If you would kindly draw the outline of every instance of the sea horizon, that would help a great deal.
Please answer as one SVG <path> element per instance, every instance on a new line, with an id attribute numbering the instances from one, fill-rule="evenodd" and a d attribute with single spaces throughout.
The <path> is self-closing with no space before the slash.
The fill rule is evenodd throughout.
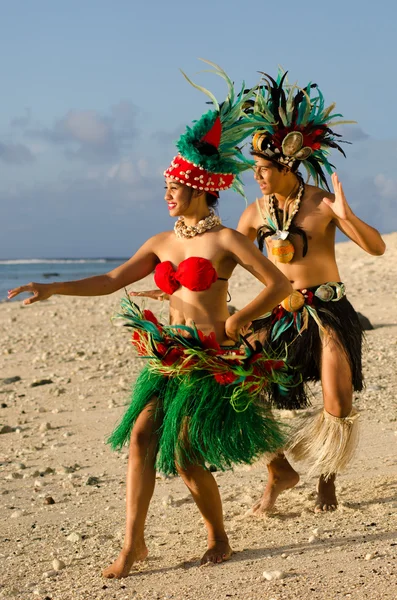
<path id="1" fill-rule="evenodd" d="M 32 281 L 47 283 L 54 281 L 59 281 L 74 280 L 101 274 L 111 270 L 129 259 L 124 257 L 34 257 L 32 258 L 12 258 L 0 259 L 0 302 L 7 301 L 7 291 L 14 288 L 28 283 Z M 18 296 L 17 300 L 23 299 Z"/>
<path id="2" fill-rule="evenodd" d="M 20 258 L 0 258 L 0 264 L 44 264 L 61 263 L 59 264 L 70 263 L 102 262 L 111 262 L 121 260 L 123 261 L 128 260 L 128 257 L 113 257 L 93 256 L 91 257 L 82 256 L 78 257 L 36 257 L 28 258 L 24 257 Z"/>

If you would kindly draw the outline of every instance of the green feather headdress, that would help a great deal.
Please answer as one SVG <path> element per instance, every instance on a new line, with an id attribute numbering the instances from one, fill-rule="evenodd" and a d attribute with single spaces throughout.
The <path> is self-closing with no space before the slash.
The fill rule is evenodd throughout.
<path id="1" fill-rule="evenodd" d="M 182 72 L 187 81 L 193 86 L 204 93 L 209 97 L 214 108 L 203 114 L 201 118 L 193 123 L 179 139 L 176 145 L 179 152 L 178 156 L 174 158 L 170 166 L 164 173 L 165 177 L 170 177 L 192 187 L 215 193 L 231 187 L 244 196 L 242 183 L 239 176 L 244 171 L 252 168 L 252 161 L 245 157 L 238 146 L 255 131 L 255 125 L 243 110 L 252 95 L 254 90 L 246 90 L 244 82 L 239 93 L 235 92 L 234 85 L 224 70 L 214 63 L 203 60 L 213 68 L 208 71 L 221 77 L 227 82 L 228 92 L 226 99 L 220 104 L 212 93 L 205 88 L 194 83 Z"/>
<path id="2" fill-rule="evenodd" d="M 329 189 L 324 170 L 331 175 L 335 167 L 328 160 L 331 149 L 336 149 L 346 156 L 339 143 L 350 143 L 340 139 L 342 136 L 334 132 L 330 127 L 350 123 L 355 123 L 355 121 L 340 120 L 341 114 L 333 113 L 335 102 L 326 108 L 323 95 L 317 85 L 311 82 L 303 89 L 294 84 L 288 84 L 287 73 L 279 70 L 277 80 L 264 73 L 261 83 L 254 92 L 254 97 L 246 108 L 246 113 L 252 124 L 256 125 L 256 132 L 252 141 L 253 152 L 293 169 L 301 162 L 305 168 L 309 177 L 313 178 L 315 185 L 319 185 L 325 189 Z"/>

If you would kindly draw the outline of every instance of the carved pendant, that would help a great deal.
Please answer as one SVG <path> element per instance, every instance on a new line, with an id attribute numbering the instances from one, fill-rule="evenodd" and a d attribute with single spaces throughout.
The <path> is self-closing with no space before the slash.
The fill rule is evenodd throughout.
<path id="1" fill-rule="evenodd" d="M 289 263 L 292 259 L 294 255 L 295 250 L 293 244 L 287 239 L 272 239 L 271 254 L 278 262 L 285 263 Z"/>

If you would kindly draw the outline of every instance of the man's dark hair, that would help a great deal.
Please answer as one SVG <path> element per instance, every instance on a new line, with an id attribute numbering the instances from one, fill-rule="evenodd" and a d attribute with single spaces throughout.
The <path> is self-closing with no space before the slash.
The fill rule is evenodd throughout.
<path id="1" fill-rule="evenodd" d="M 291 168 L 285 166 L 281 164 L 275 160 L 261 153 L 253 150 L 249 153 L 253 156 L 267 160 L 273 164 L 280 173 L 285 169 L 289 170 L 296 175 L 299 181 L 304 185 L 305 183 L 302 175 L 298 169 L 301 162 L 296 161 L 295 165 Z"/>

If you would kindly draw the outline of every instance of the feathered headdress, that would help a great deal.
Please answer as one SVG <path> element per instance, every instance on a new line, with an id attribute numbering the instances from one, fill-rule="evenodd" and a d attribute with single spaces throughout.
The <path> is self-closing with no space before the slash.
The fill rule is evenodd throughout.
<path id="1" fill-rule="evenodd" d="M 339 143 L 350 143 L 343 140 L 335 141 L 341 137 L 330 128 L 340 124 L 355 123 L 355 121 L 336 120 L 342 114 L 333 114 L 335 103 L 325 107 L 323 94 L 315 83 L 310 83 L 303 89 L 287 83 L 287 72 L 279 71 L 277 80 L 264 73 L 262 81 L 255 91 L 254 97 L 246 111 L 247 115 L 256 126 L 256 132 L 252 140 L 252 148 L 254 152 L 291 169 L 302 163 L 308 174 L 308 178 L 312 177 L 316 185 L 329 189 L 324 170 L 331 174 L 334 167 L 327 158 L 333 147 L 346 156 Z"/>
<path id="2" fill-rule="evenodd" d="M 170 166 L 164 172 L 165 177 L 171 178 L 192 188 L 207 191 L 215 195 L 220 191 L 232 188 L 244 196 L 242 183 L 239 176 L 243 171 L 252 168 L 252 162 L 243 155 L 237 146 L 255 130 L 255 126 L 243 111 L 245 104 L 252 95 L 252 90 L 245 90 L 244 82 L 240 92 L 236 94 L 232 81 L 219 66 L 209 61 L 203 60 L 214 68 L 209 71 L 222 77 L 228 85 L 228 94 L 224 102 L 220 104 L 212 93 L 206 89 L 193 83 L 182 70 L 184 76 L 190 84 L 207 95 L 215 108 L 202 115 L 179 139 L 176 145 L 179 152 L 172 161 Z"/>

